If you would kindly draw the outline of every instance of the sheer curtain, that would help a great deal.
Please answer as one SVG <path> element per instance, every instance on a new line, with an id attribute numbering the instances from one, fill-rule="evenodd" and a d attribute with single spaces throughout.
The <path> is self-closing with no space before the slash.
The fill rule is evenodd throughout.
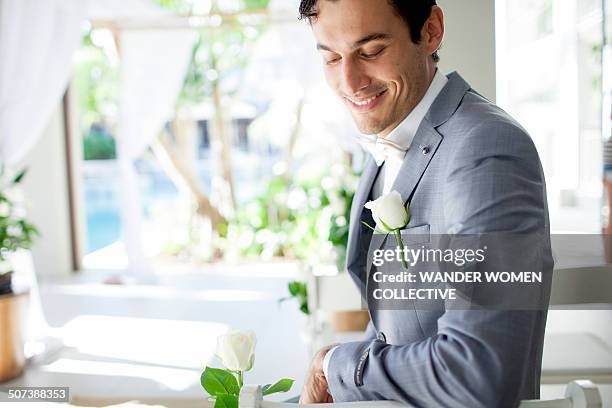
<path id="1" fill-rule="evenodd" d="M 9 166 L 20 161 L 36 142 L 42 133 L 65 90 L 70 77 L 72 55 L 79 45 L 81 38 L 81 22 L 84 15 L 84 9 L 81 1 L 49 0 L 0 0 L 0 161 Z"/>
<path id="2" fill-rule="evenodd" d="M 117 145 L 118 162 L 120 170 L 122 231 L 129 262 L 129 270 L 132 274 L 141 275 L 149 270 L 142 244 L 142 215 L 143 209 L 134 162 L 141 156 L 169 119 L 173 116 L 175 103 L 182 86 L 187 69 L 190 62 L 192 48 L 196 37 L 195 32 L 187 30 L 140 30 L 123 30 L 120 37 L 121 51 L 121 83 Z"/>
<path id="3" fill-rule="evenodd" d="M 0 163 L 13 171 L 21 170 L 14 168 L 38 141 L 63 95 L 71 75 L 72 57 L 81 40 L 81 24 L 85 11 L 82 2 L 75 0 L 0 0 Z M 19 251 L 11 256 L 11 262 L 16 273 L 15 285 L 22 284 L 30 289 L 30 304 L 27 328 L 29 340 L 46 338 L 49 330 L 40 301 L 36 275 L 30 251 Z"/>

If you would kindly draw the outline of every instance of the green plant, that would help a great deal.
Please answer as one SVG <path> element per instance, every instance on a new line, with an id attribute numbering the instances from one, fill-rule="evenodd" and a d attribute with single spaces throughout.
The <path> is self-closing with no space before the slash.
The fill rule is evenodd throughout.
<path id="1" fill-rule="evenodd" d="M 287 300 L 294 299 L 298 301 L 300 311 L 306 315 L 310 315 L 310 312 L 308 304 L 308 293 L 307 284 L 303 282 L 296 281 L 288 282 L 288 289 L 290 296 L 279 299 L 279 304 Z"/>
<path id="2" fill-rule="evenodd" d="M 8 258 L 10 254 L 20 249 L 29 249 L 32 245 L 34 237 L 39 234 L 37 228 L 27 221 L 25 212 L 19 200 L 17 187 L 22 181 L 26 173 L 25 169 L 14 177 L 3 182 L 0 191 L 0 276 L 5 275 L 0 286 L 0 292 L 10 293 L 11 289 L 10 284 L 10 278 L 12 271 L 12 267 L 9 262 Z M 7 176 L 3 167 L 0 171 L 0 177 L 3 181 Z"/>
<path id="3" fill-rule="evenodd" d="M 347 165 L 335 164 L 327 175 L 300 180 L 278 177 L 270 181 L 263 193 L 239 209 L 235 217 L 227 226 L 227 234 L 217 240 L 216 244 L 227 258 L 240 257 L 269 259 L 273 257 L 280 257 L 299 260 L 310 266 L 326 263 L 335 263 L 339 272 L 344 270 L 348 237 L 348 224 L 350 209 L 357 183 L 357 176 Z M 281 300 L 297 298 L 301 312 L 308 314 L 307 297 L 307 288 L 304 283 L 295 281 L 288 284 L 289 297 Z"/>
<path id="4" fill-rule="evenodd" d="M 89 131 L 83 140 L 83 151 L 85 160 L 108 160 L 116 158 L 116 146 L 115 139 L 109 134 L 105 132 L 101 126 L 92 125 Z"/>
<path id="5" fill-rule="evenodd" d="M 330 175 L 303 180 L 290 180 L 284 177 L 279 177 L 270 181 L 263 193 L 250 202 L 242 206 L 227 226 L 227 235 L 217 240 L 217 245 L 225 252 L 226 256 L 259 257 L 266 259 L 278 257 L 300 260 L 310 265 L 335 262 L 339 271 L 343 271 L 348 234 L 348 220 L 356 183 L 357 177 L 346 165 L 335 165 Z"/>

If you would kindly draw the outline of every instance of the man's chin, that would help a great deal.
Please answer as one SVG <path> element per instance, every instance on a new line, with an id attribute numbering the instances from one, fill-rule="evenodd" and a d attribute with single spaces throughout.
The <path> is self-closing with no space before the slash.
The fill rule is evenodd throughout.
<path id="1" fill-rule="evenodd" d="M 385 128 L 379 123 L 366 122 L 360 121 L 355 118 L 355 123 L 360 133 L 366 135 L 378 135 L 383 132 Z"/>

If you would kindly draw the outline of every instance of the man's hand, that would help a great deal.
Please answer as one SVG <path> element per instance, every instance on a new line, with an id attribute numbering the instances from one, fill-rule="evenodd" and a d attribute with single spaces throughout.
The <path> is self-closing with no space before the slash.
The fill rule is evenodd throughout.
<path id="1" fill-rule="evenodd" d="M 323 364 L 324 358 L 328 351 L 336 345 L 331 345 L 323 348 L 316 353 L 312 361 L 306 377 L 304 387 L 299 402 L 301 404 L 333 403 L 333 398 L 328 392 L 328 383 L 323 370 Z"/>

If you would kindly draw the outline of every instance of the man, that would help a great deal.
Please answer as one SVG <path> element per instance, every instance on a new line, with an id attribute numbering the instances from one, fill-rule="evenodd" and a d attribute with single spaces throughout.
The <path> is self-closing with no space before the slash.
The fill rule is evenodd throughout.
<path id="1" fill-rule="evenodd" d="M 370 212 L 364 209 L 364 203 L 396 189 L 410 206 L 412 218 L 401 234 L 437 234 L 536 233 L 542 235 L 541 248 L 523 256 L 537 270 L 553 271 L 544 178 L 536 149 L 527 133 L 507 114 L 478 94 L 456 73 L 445 76 L 437 69 L 438 53 L 444 34 L 444 14 L 433 0 L 301 0 L 300 13 L 311 25 L 323 62 L 327 82 L 343 101 L 364 137 L 364 145 L 372 154 L 366 165 L 352 206 L 347 268 L 357 285 L 363 289 L 368 268 L 367 253 L 373 233 L 362 225 L 362 221 L 373 222 Z M 550 285 L 548 279 L 538 295 L 545 306 L 540 310 L 375 310 L 369 304 L 371 319 L 364 340 L 325 348 L 315 354 L 299 402 L 312 403 L 381 400 L 395 400 L 417 407 L 516 407 L 521 400 L 538 398 L 543 339 Z"/>

